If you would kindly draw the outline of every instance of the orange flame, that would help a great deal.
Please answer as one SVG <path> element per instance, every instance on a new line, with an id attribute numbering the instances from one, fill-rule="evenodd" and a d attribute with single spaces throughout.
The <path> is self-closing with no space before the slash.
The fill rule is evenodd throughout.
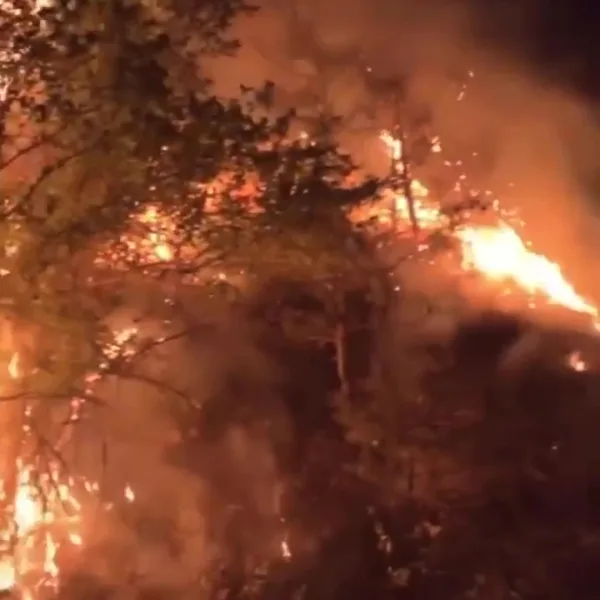
<path id="1" fill-rule="evenodd" d="M 11 523 L 0 531 L 0 542 L 3 552 L 0 556 L 0 592 L 18 588 L 25 600 L 33 600 L 41 588 L 57 590 L 60 582 L 60 569 L 56 557 L 62 544 L 68 544 L 78 547 L 83 545 L 84 541 L 81 532 L 83 521 L 82 503 L 77 497 L 74 479 L 62 477 L 61 466 L 57 461 L 51 461 L 46 471 L 41 474 L 33 463 L 29 464 L 22 456 L 16 460 L 16 489 L 12 498 L 7 497 L 4 480 L 0 480 L 0 497 L 12 508 Z M 106 344 L 105 353 L 109 361 L 120 352 L 126 355 L 130 352 L 130 341 L 137 330 L 128 329 L 115 333 L 115 342 Z M 21 377 L 18 353 L 13 353 L 7 368 L 10 378 L 15 380 Z M 82 491 L 94 495 L 98 490 L 98 484 L 82 480 Z M 133 502 L 135 498 L 134 490 L 128 485 L 123 492 L 127 502 Z M 94 374 L 86 378 L 86 386 L 92 386 L 99 380 L 99 374 Z M 71 406 L 80 407 L 82 399 L 74 399 Z M 26 439 L 31 432 L 26 425 L 23 432 Z"/>
<path id="2" fill-rule="evenodd" d="M 77 528 L 80 505 L 72 493 L 70 482 L 64 483 L 59 481 L 58 467 L 52 464 L 48 472 L 38 475 L 33 465 L 27 465 L 22 458 L 18 458 L 16 464 L 16 488 L 12 502 L 12 524 L 0 533 L 0 539 L 9 552 L 0 558 L 0 590 L 9 590 L 18 585 L 26 597 L 33 597 L 33 590 L 21 582 L 33 575 L 35 579 L 47 586 L 54 587 L 58 584 L 59 570 L 56 561 L 56 556 L 59 545 L 59 538 L 70 539 L 71 543 L 76 543 L 73 528 Z M 18 354 L 14 352 L 7 369 L 11 379 L 16 380 L 20 375 Z M 2 498 L 7 501 L 4 482 L 0 482 L 2 486 Z M 26 427 L 23 433 L 29 433 Z"/>
<path id="3" fill-rule="evenodd" d="M 464 225 L 454 232 L 454 236 L 460 244 L 463 269 L 476 271 L 491 281 L 498 282 L 510 281 L 527 293 L 543 295 L 550 303 L 573 311 L 591 316 L 594 327 L 600 330 L 600 315 L 597 307 L 578 294 L 573 285 L 566 280 L 559 265 L 546 257 L 531 251 L 515 230 L 503 221 L 496 226 Z M 437 208 L 427 204 L 428 196 L 427 188 L 417 181 L 412 181 L 417 218 L 423 229 L 442 228 L 446 223 L 446 219 Z M 381 137 L 393 160 L 400 160 L 402 145 L 387 132 L 383 132 Z M 402 220 L 408 221 L 407 199 L 398 193 L 395 204 L 396 216 Z"/>
<path id="4" fill-rule="evenodd" d="M 143 266 L 159 263 L 166 263 L 172 261 L 175 255 L 173 241 L 175 226 L 173 220 L 163 215 L 154 207 L 150 206 L 138 214 L 131 216 L 131 228 L 115 244 L 113 239 L 106 247 L 102 248 L 96 259 L 96 264 L 111 268 L 126 267 L 130 265 Z"/>
<path id="5" fill-rule="evenodd" d="M 510 279 L 526 292 L 534 294 L 543 294 L 552 303 L 576 312 L 588 314 L 596 319 L 598 315 L 598 309 L 577 293 L 573 285 L 568 282 L 562 273 L 560 266 L 541 255 L 530 251 L 515 230 L 504 224 L 497 227 L 465 227 L 458 230 L 455 234 L 462 243 L 463 263 L 464 268 L 477 270 L 491 280 L 500 281 Z"/>

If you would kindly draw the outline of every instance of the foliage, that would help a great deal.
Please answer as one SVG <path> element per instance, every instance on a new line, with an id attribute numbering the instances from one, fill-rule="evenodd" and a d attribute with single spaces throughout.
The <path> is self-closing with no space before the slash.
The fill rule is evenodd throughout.
<path id="1" fill-rule="evenodd" d="M 338 404 L 338 417 L 344 423 L 349 441 L 361 451 L 355 467 L 360 477 L 375 487 L 397 515 L 416 505 L 424 511 L 416 527 L 430 530 L 430 541 L 423 540 L 419 561 L 404 564 L 410 573 L 405 592 L 416 595 L 435 588 L 435 597 L 443 598 L 468 593 L 469 597 L 564 597 L 591 584 L 590 556 L 597 543 L 597 512 L 595 506 L 597 482 L 597 407 L 590 394 L 598 387 L 597 375 L 574 373 L 552 361 L 552 348 L 539 349 L 546 358 L 527 365 L 520 376 L 509 381 L 498 380 L 496 370 L 499 348 L 491 335 L 463 347 L 449 347 L 431 362 L 418 346 L 408 344 L 406 331 L 379 356 L 382 367 L 354 404 L 343 397 Z M 573 570 L 578 562 L 583 566 L 576 577 Z M 391 377 L 386 364 L 396 365 Z"/>
<path id="2" fill-rule="evenodd" d="M 202 58 L 236 49 L 227 32 L 234 15 L 252 10 L 241 2 L 126 2 L 108 0 L 100 2 L 49 3 L 36 12 L 7 8 L 3 35 L 9 49 L 3 68 L 9 83 L 6 92 L 3 137 L 4 221 L 5 248 L 18 248 L 4 255 L 6 303 L 12 304 L 21 322 L 33 324 L 36 334 L 34 365 L 50 360 L 44 339 L 55 349 L 64 346 L 64 352 L 50 361 L 45 370 L 56 374 L 68 363 L 79 375 L 97 354 L 98 329 L 134 286 L 130 277 L 111 278 L 111 287 L 102 286 L 94 253 L 103 244 L 119 240 L 131 223 L 131 216 L 149 206 L 174 219 L 177 250 L 193 248 L 192 257 L 183 260 L 178 252 L 167 268 L 186 275 L 204 269 L 206 280 L 217 272 L 205 270 L 229 259 L 230 268 L 254 266 L 258 272 L 258 255 L 286 271 L 302 263 L 306 268 L 317 255 L 325 264 L 338 249 L 340 232 L 354 235 L 343 211 L 373 194 L 376 187 L 373 181 L 361 186 L 341 185 L 352 169 L 348 157 L 342 157 L 324 135 L 313 144 L 289 141 L 289 117 L 272 120 L 254 115 L 258 107 L 268 105 L 268 95 L 246 91 L 240 101 L 222 102 L 211 95 L 210 84 L 202 75 Z M 244 202 L 248 174 L 257 174 L 251 189 L 261 191 L 255 202 L 260 214 L 251 214 Z M 40 384 L 40 389 L 65 386 L 61 376 L 55 387 Z M 155 265 L 155 271 L 164 272 L 165 265 Z M 125 258 L 127 268 L 137 267 Z"/>
<path id="3" fill-rule="evenodd" d="M 361 236 L 348 217 L 349 209 L 373 197 L 378 182 L 352 183 L 353 165 L 334 145 L 325 128 L 309 142 L 291 136 L 292 114 L 277 119 L 263 116 L 270 109 L 269 87 L 261 91 L 244 90 L 240 101 L 225 102 L 215 97 L 201 70 L 203 56 L 233 51 L 235 45 L 226 32 L 233 16 L 249 9 L 236 0 L 221 2 L 85 0 L 76 3 L 57 1 L 34 11 L 4 2 L 1 34 L 8 50 L 2 74 L 8 82 L 2 106 L 2 232 L 4 239 L 2 300 L 18 340 L 21 374 L 10 409 L 15 433 L 20 430 L 26 402 L 36 435 L 49 443 L 50 431 L 72 421 L 72 398 L 83 398 L 87 405 L 119 399 L 108 385 L 115 377 L 151 386 L 165 398 L 178 398 L 178 408 L 189 408 L 195 399 L 182 388 L 171 363 L 167 374 L 158 370 L 155 349 L 190 334 L 181 287 L 192 275 L 196 299 L 209 289 L 205 284 L 224 271 L 241 270 L 264 281 L 279 273 L 293 274 L 305 281 L 329 284 L 356 274 Z M 148 208 L 172 222 L 173 258 L 153 264 L 141 264 L 127 252 L 126 238 L 132 227 L 143 236 L 145 225 L 134 220 Z M 120 341 L 123 323 L 147 330 Z M 13 462 L 20 446 L 16 439 L 6 461 Z M 101 383 L 90 389 L 89 373 L 98 373 Z"/>
<path id="4" fill-rule="evenodd" d="M 215 560 L 225 571 L 210 584 L 233 587 L 230 596 L 275 597 L 308 588 L 312 598 L 324 598 L 349 568 L 360 593 L 395 594 L 400 587 L 407 597 L 484 597 L 488 594 L 557 597 L 555 590 L 571 590 L 569 550 L 589 557 L 597 547 L 597 407 L 564 373 L 537 371 L 490 412 L 489 389 L 494 365 L 442 364 L 412 345 L 407 326 L 398 327 L 390 306 L 408 313 L 375 240 L 351 217 L 353 210 L 376 198 L 382 181 L 358 178 L 356 166 L 334 143 L 335 122 L 329 118 L 311 121 L 312 130 L 296 136 L 294 114 L 273 117 L 272 87 L 243 91 L 235 102 L 216 98 L 202 71 L 203 58 L 236 51 L 228 29 L 236 15 L 253 11 L 240 0 L 81 0 L 75 3 L 57 0 L 34 12 L 16 2 L 0 7 L 3 91 L 2 115 L 1 302 L 16 337 L 24 378 L 11 397 L 52 400 L 36 407 L 43 426 L 64 421 L 64 408 L 73 397 L 102 400 L 85 388 L 90 370 L 148 385 L 160 396 L 161 416 L 178 417 L 177 460 L 209 482 L 206 503 L 214 517 L 212 536 L 226 547 Z M 285 415 L 291 415 L 293 427 L 282 426 L 271 449 L 274 386 L 253 380 L 249 371 L 271 368 L 255 359 L 263 351 L 233 354 L 230 341 L 248 334 L 237 327 L 225 333 L 229 370 L 217 371 L 225 385 L 209 393 L 195 380 L 200 359 L 216 367 L 217 349 L 203 328 L 223 299 L 211 300 L 214 279 L 243 283 L 243 320 L 251 314 L 285 381 Z M 169 221 L 173 256 L 148 264 L 127 253 L 125 237 L 133 229 L 146 236 L 148 225 L 134 220 L 148 208 Z M 398 131 L 407 142 L 403 159 L 424 170 L 431 153 L 430 114 L 405 102 L 398 107 Z M 299 562 L 273 559 L 273 541 L 285 527 L 298 534 Z M 115 321 L 132 321 L 148 330 L 113 354 Z M 263 490 L 284 495 L 286 513 L 262 511 Z M 401 95 L 396 82 L 372 82 L 381 95 Z M 204 357 L 195 345 L 199 338 L 211 350 Z M 359 593 L 349 585 L 338 594 Z M 236 506 L 235 519 L 222 516 Z M 315 546 L 302 552 L 306 538 Z M 364 564 L 366 576 L 354 579 Z M 164 366 L 158 350 L 168 352 Z"/>

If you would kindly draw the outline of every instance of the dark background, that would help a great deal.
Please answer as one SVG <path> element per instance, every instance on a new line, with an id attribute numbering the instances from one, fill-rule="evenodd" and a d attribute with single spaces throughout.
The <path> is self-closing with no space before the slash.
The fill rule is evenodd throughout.
<path id="1" fill-rule="evenodd" d="M 499 46 L 516 57 L 529 62 L 545 77 L 553 83 L 562 83 L 592 98 L 597 98 L 600 93 L 600 79 L 598 75 L 600 64 L 600 54 L 598 50 L 598 20 L 600 13 L 597 3 L 586 0 L 526 0 L 522 2 L 515 1 L 491 0 L 484 2 L 470 0 L 466 3 L 475 15 L 474 24 L 475 30 L 483 43 Z"/>

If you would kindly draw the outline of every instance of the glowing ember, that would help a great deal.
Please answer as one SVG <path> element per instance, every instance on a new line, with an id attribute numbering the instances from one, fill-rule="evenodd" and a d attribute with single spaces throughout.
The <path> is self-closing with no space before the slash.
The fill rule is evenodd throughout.
<path id="1" fill-rule="evenodd" d="M 579 351 L 571 353 L 568 357 L 567 362 L 568 366 L 575 371 L 579 372 L 583 372 L 587 370 L 587 364 Z"/>
<path id="2" fill-rule="evenodd" d="M 172 234 L 174 228 L 171 222 L 160 216 L 155 207 L 149 207 L 139 218 L 140 223 L 148 226 L 150 230 L 145 240 L 148 253 L 160 261 L 169 261 L 173 259 L 174 255 L 173 249 L 169 242 L 170 234 Z"/>
<path id="3" fill-rule="evenodd" d="M 127 268 L 131 266 L 150 266 L 159 263 L 169 263 L 175 258 L 174 245 L 176 238 L 176 225 L 173 219 L 159 213 L 157 209 L 151 206 L 137 214 L 132 215 L 129 228 L 116 242 L 112 241 L 101 249 L 95 261 L 97 265 L 113 269 L 118 268 Z"/>

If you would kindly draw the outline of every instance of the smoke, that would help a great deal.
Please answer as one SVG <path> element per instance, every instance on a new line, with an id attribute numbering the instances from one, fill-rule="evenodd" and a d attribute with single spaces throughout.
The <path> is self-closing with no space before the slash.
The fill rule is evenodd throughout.
<path id="1" fill-rule="evenodd" d="M 385 173 L 389 164 L 386 153 L 378 139 L 378 131 L 394 124 L 390 101 L 374 91 L 369 78 L 399 78 L 406 82 L 409 103 L 424 105 L 433 115 L 432 133 L 439 134 L 450 158 L 467 161 L 476 153 L 476 184 L 495 193 L 507 209 L 518 209 L 526 224 L 525 233 L 539 251 L 560 263 L 582 291 L 600 299 L 600 292 L 587 275 L 594 266 L 589 256 L 597 250 L 598 224 L 593 198 L 599 137 L 592 106 L 568 84 L 569 64 L 541 64 L 538 48 L 549 46 L 543 35 L 543 12 L 539 2 L 531 1 L 507 9 L 506 3 L 422 2 L 415 0 L 350 0 L 341 7 L 322 0 L 298 0 L 292 3 L 275 0 L 262 0 L 259 13 L 238 21 L 234 33 L 242 43 L 239 54 L 233 58 L 221 58 L 205 66 L 221 96 L 237 95 L 239 84 L 256 85 L 271 79 L 277 86 L 279 107 L 296 106 L 302 114 L 313 111 L 320 103 L 344 119 L 340 140 L 364 169 L 377 174 Z M 456 100 L 469 71 L 475 74 L 462 101 Z"/>
<path id="2" fill-rule="evenodd" d="M 134 575 L 141 587 L 186 590 L 195 589 L 201 576 L 212 576 L 220 560 L 233 561 L 231 554 L 242 551 L 249 562 L 274 559 L 282 539 L 279 505 L 283 479 L 277 453 L 291 438 L 279 391 L 277 374 L 269 358 L 259 349 L 254 335 L 236 315 L 196 303 L 193 321 L 186 317 L 189 334 L 174 342 L 166 343 L 135 369 L 136 377 L 107 381 L 100 391 L 108 405 L 97 410 L 72 445 L 75 455 L 67 457 L 84 473 L 93 473 L 102 486 L 105 501 L 115 503 L 115 509 L 90 522 L 89 533 L 103 551 L 87 550 L 85 571 L 112 586 L 121 586 Z M 128 505 L 123 495 L 129 487 L 135 494 L 135 500 Z"/>
<path id="3" fill-rule="evenodd" d="M 587 178 L 596 169 L 594 150 L 600 140 L 590 105 L 571 88 L 550 83 L 536 66 L 524 59 L 526 27 L 517 32 L 520 42 L 503 49 L 499 34 L 491 46 L 482 37 L 492 20 L 482 9 L 475 13 L 466 3 L 410 0 L 349 0 L 341 5 L 323 0 L 264 0 L 258 14 L 238 20 L 233 32 L 242 44 L 236 57 L 214 59 L 204 65 L 206 74 L 214 80 L 217 94 L 227 97 L 237 96 L 241 85 L 258 86 L 266 80 L 275 82 L 277 108 L 297 107 L 301 116 L 314 114 L 319 105 L 340 116 L 344 125 L 339 139 L 366 171 L 384 174 L 390 162 L 377 134 L 394 124 L 394 106 L 373 86 L 373 79 L 402 79 L 409 103 L 425 107 L 432 114 L 432 133 L 440 135 L 445 149 L 453 159 L 467 160 L 476 152 L 477 184 L 498 194 L 506 208 L 517 208 L 526 222 L 526 231 L 538 250 L 560 262 L 582 291 L 600 297 L 588 275 L 598 227 L 593 219 Z M 112 451 L 108 464 L 117 464 L 122 484 L 131 483 L 138 493 L 136 502 L 170 518 L 187 545 L 172 556 L 164 545 L 134 537 L 135 552 L 145 572 L 161 583 L 186 581 L 204 560 L 208 564 L 226 545 L 238 547 L 238 554 L 268 556 L 278 535 L 278 503 L 282 481 L 277 453 L 289 435 L 289 425 L 277 391 L 278 382 L 270 361 L 258 350 L 252 333 L 228 314 L 218 319 L 212 332 L 194 336 L 170 351 L 168 381 L 182 383 L 197 407 L 190 411 L 165 411 L 164 394 L 140 383 L 114 390 L 110 440 Z M 178 466 L 165 458 L 183 431 L 186 455 Z M 530 3 L 506 20 L 516 23 L 526 10 L 528 23 L 534 23 L 537 7 Z M 456 100 L 466 80 L 470 83 L 463 100 Z"/>

